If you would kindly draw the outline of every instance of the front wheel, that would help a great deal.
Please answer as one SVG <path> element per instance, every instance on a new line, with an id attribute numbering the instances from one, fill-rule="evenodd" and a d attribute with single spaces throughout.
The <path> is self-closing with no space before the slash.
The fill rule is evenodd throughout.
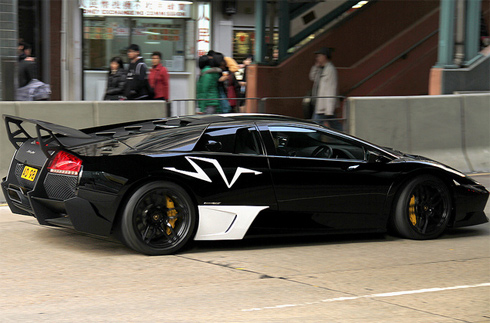
<path id="1" fill-rule="evenodd" d="M 433 176 L 425 175 L 415 178 L 405 185 L 398 197 L 395 207 L 395 213 L 392 219 L 394 229 L 402 236 L 406 238 L 419 240 L 436 238 L 443 233 L 448 223 L 451 211 L 451 199 L 449 190 L 445 184 L 439 179 Z"/>
<path id="2" fill-rule="evenodd" d="M 131 248 L 139 252 L 149 255 L 163 255 L 172 254 L 178 251 L 185 246 L 193 234 L 196 223 L 196 212 L 192 200 L 186 191 L 174 183 L 159 181 L 145 184 L 136 191 L 129 199 L 124 209 L 120 223 L 120 235 L 122 242 Z"/>

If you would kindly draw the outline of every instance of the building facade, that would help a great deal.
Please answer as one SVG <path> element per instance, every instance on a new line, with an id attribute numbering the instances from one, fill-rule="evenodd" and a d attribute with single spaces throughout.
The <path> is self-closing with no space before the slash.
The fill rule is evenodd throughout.
<path id="1" fill-rule="evenodd" d="M 16 86 L 15 78 L 12 78 L 12 75 L 15 75 L 15 67 L 17 60 L 17 0 L 0 0 L 0 82 L 0 100 L 13 100 Z"/>
<path id="2" fill-rule="evenodd" d="M 52 89 L 52 100 L 74 101 L 72 100 L 102 100 L 105 91 L 109 62 L 112 57 L 119 56 L 127 63 L 126 48 L 133 43 L 138 44 L 147 65 L 151 65 L 151 52 L 158 51 L 163 54 L 163 62 L 170 74 L 170 100 L 195 98 L 195 86 L 198 75 L 197 68 L 197 58 L 211 49 L 221 52 L 227 56 L 235 56 L 240 61 L 248 54 L 253 53 L 254 37 L 254 0 L 246 1 L 208 1 L 120 0 L 0 0 L 2 7 L 2 17 L 8 17 L 9 21 L 16 21 L 18 14 L 18 23 L 8 24 L 13 30 L 7 32 L 2 29 L 1 67 L 6 70 L 0 70 L 2 75 L 10 74 L 5 83 L 0 80 L 5 93 L 11 93 L 16 86 L 12 80 L 17 55 L 16 50 L 18 41 L 25 41 L 32 45 L 38 71 L 38 77 L 43 81 L 50 84 Z M 14 99 L 4 95 L 0 99 L 9 100 Z M 11 14 L 3 15 L 8 12 L 7 8 L 11 8 Z M 2 28 L 7 25 L 2 22 Z"/>

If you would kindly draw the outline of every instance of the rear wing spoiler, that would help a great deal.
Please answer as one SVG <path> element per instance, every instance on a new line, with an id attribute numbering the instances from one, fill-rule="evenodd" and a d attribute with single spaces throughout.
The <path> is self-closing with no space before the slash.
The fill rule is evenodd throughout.
<path id="1" fill-rule="evenodd" d="M 9 140 L 17 150 L 20 148 L 21 144 L 30 139 L 34 139 L 25 129 L 22 125 L 24 122 L 35 125 L 37 139 L 44 154 L 49 158 L 53 151 L 57 151 L 63 146 L 56 135 L 61 136 L 85 139 L 93 138 L 91 136 L 79 130 L 43 121 L 8 115 L 3 114 Z M 46 132 L 43 136 L 42 132 Z"/>

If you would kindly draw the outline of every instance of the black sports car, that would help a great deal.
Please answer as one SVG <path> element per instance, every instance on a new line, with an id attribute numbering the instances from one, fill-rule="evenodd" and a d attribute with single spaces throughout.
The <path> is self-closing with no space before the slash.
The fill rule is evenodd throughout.
<path id="1" fill-rule="evenodd" d="M 489 193 L 484 187 L 456 170 L 423 157 L 403 154 L 309 122 L 282 116 L 247 114 L 191 116 L 131 122 L 78 130 L 46 122 L 4 115 L 9 138 L 17 150 L 13 158 L 8 175 L 2 182 L 2 189 L 12 212 L 35 216 L 42 225 L 70 226 L 82 232 L 106 236 L 113 233 L 126 245 L 144 254 L 157 255 L 175 253 L 192 240 L 222 240 L 274 234 L 319 234 L 333 232 L 383 232 L 389 229 L 403 237 L 414 239 L 432 239 L 442 234 L 446 227 L 468 226 L 488 222 L 484 209 Z"/>

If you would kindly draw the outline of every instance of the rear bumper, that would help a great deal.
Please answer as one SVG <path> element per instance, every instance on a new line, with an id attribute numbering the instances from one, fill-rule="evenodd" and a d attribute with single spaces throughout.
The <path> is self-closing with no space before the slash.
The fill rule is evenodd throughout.
<path id="1" fill-rule="evenodd" d="M 107 209 L 107 205 L 113 205 L 117 198 L 116 195 L 104 193 L 97 193 L 98 199 L 95 203 L 91 202 L 86 199 L 76 196 L 63 201 L 42 197 L 36 194 L 36 188 L 30 191 L 28 191 L 21 186 L 8 182 L 4 179 L 1 185 L 6 201 L 13 213 L 34 216 L 41 225 L 57 225 L 62 222 L 65 226 L 70 224 L 74 229 L 78 231 L 102 236 L 106 236 L 110 235 L 114 216 L 110 215 L 103 216 L 99 210 Z M 56 219 L 63 221 L 52 221 Z"/>

